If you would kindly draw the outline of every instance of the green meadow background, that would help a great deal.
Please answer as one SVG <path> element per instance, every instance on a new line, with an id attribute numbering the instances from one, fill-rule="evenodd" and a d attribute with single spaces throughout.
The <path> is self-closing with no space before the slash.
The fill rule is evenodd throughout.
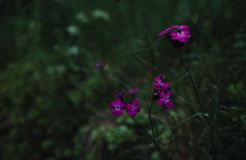
<path id="1" fill-rule="evenodd" d="M 112 116 L 108 105 L 110 101 L 114 99 L 114 94 L 120 90 L 126 93 L 129 88 L 138 87 L 140 92 L 135 96 L 140 102 L 141 111 L 136 118 L 141 125 L 150 129 L 148 120 L 147 107 L 151 100 L 153 79 L 157 74 L 164 74 L 172 89 L 174 105 L 172 110 L 164 110 L 161 106 L 153 105 L 153 112 L 155 125 L 158 130 L 158 140 L 163 151 L 175 160 L 244 160 L 246 156 L 246 45 L 246 1 L 240 0 L 101 0 L 0 0 L 0 159 L 5 160 L 159 160 L 159 154 L 135 124 L 127 115 L 117 118 Z M 175 50 L 168 40 L 157 36 L 158 32 L 173 24 L 185 24 L 191 26 L 192 40 L 186 43 L 183 52 Z M 179 56 L 183 57 L 193 75 L 203 107 L 209 120 L 213 127 L 212 135 L 213 139 L 209 138 L 210 132 L 204 123 L 189 80 L 185 73 L 179 60 Z M 100 68 L 94 67 L 97 62 L 101 62 L 104 66 Z"/>

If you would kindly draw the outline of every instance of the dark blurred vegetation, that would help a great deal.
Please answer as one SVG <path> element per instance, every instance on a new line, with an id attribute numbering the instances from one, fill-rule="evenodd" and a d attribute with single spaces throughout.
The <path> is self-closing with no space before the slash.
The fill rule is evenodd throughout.
<path id="1" fill-rule="evenodd" d="M 0 159 L 7 160 L 63 159 L 80 160 L 148 160 L 160 159 L 157 152 L 135 125 L 127 116 L 116 118 L 112 117 L 108 105 L 117 90 L 125 90 L 132 87 L 139 87 L 140 91 L 137 97 L 141 103 L 142 111 L 137 118 L 142 125 L 148 127 L 146 107 L 151 98 L 153 77 L 160 73 L 165 74 L 173 89 L 175 106 L 172 110 L 165 111 L 160 107 L 154 106 L 155 122 L 159 130 L 159 141 L 164 151 L 175 160 L 194 160 L 205 159 L 210 144 L 208 128 L 200 121 L 199 110 L 191 86 L 178 59 L 178 52 L 172 48 L 167 39 L 157 37 L 157 33 L 169 25 L 178 24 L 186 24 L 191 26 L 192 36 L 192 41 L 186 44 L 183 56 L 189 67 L 195 79 L 203 105 L 213 126 L 214 144 L 211 150 L 210 159 L 219 160 L 245 160 L 246 136 L 246 31 L 245 11 L 246 1 L 242 0 L 231 1 L 227 0 L 140 0 L 86 0 L 55 0 L 51 1 L 37 0 L 0 0 L 0 73 Z M 98 61 L 103 62 L 103 67 L 99 69 L 94 67 Z"/>

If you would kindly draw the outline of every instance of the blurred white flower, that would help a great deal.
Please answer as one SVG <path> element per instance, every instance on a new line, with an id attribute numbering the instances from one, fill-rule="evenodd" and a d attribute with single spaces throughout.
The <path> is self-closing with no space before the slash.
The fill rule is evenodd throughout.
<path id="1" fill-rule="evenodd" d="M 102 10 L 98 9 L 95 9 L 92 14 L 93 17 L 96 18 L 102 19 L 107 21 L 110 20 L 110 15 L 106 12 Z"/>
<path id="2" fill-rule="evenodd" d="M 80 12 L 75 16 L 76 20 L 78 20 L 80 22 L 84 23 L 88 23 L 89 22 L 89 18 L 88 17 L 85 13 L 81 12 Z"/>
<path id="3" fill-rule="evenodd" d="M 79 48 L 76 46 L 72 46 L 68 49 L 67 53 L 70 55 L 78 55 L 79 53 Z"/>
<path id="4" fill-rule="evenodd" d="M 69 34 L 70 33 L 72 35 L 78 35 L 79 34 L 79 30 L 77 26 L 73 25 L 69 25 L 71 26 L 68 26 L 67 30 Z"/>
<path id="5" fill-rule="evenodd" d="M 46 69 L 47 73 L 50 74 L 55 74 L 56 73 L 61 74 L 65 72 L 66 70 L 66 66 L 62 64 L 58 64 L 54 66 L 48 66 Z"/>

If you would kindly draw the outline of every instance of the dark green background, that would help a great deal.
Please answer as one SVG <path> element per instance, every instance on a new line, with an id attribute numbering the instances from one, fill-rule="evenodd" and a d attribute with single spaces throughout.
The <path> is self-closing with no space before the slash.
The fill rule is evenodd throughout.
<path id="1" fill-rule="evenodd" d="M 7 160 L 63 159 L 76 160 L 150 160 L 159 159 L 158 154 L 150 143 L 127 116 L 116 118 L 112 116 L 108 107 L 109 102 L 114 98 L 114 93 L 119 90 L 127 91 L 131 87 L 139 87 L 140 91 L 137 96 L 142 110 L 136 119 L 144 126 L 148 127 L 146 104 L 150 103 L 152 89 L 153 77 L 158 74 L 164 74 L 171 86 L 174 94 L 174 109 L 166 111 L 158 105 L 154 105 L 155 123 L 159 127 L 160 142 L 165 152 L 175 160 L 203 160 L 207 155 L 208 146 L 212 143 L 209 139 L 209 131 L 199 117 L 199 110 L 189 81 L 186 76 L 178 57 L 182 55 L 194 77 L 203 106 L 214 129 L 213 135 L 214 143 L 210 158 L 216 160 L 243 160 L 246 156 L 245 152 L 246 144 L 246 75 L 246 41 L 245 0 L 114 0 L 0 0 L 0 159 Z M 192 40 L 185 45 L 183 54 L 174 49 L 167 39 L 158 37 L 157 34 L 166 27 L 176 24 L 186 24 L 191 26 Z M 94 64 L 100 60 L 105 66 L 101 69 L 96 69 Z"/>

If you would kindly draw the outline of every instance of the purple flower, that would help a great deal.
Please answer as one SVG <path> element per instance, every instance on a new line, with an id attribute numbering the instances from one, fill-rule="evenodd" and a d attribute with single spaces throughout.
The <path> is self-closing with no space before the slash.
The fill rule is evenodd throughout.
<path id="1" fill-rule="evenodd" d="M 161 75 L 159 75 L 155 77 L 154 85 L 154 89 L 156 89 L 158 91 L 165 90 L 169 90 L 170 88 L 169 89 L 169 84 L 168 83 L 163 81 L 163 79 Z"/>
<path id="2" fill-rule="evenodd" d="M 110 107 L 112 110 L 112 114 L 115 116 L 119 116 L 123 115 L 124 111 L 126 108 L 126 106 L 124 102 L 121 101 L 123 100 L 117 99 L 116 99 L 110 103 Z"/>
<path id="3" fill-rule="evenodd" d="M 127 112 L 129 116 L 134 117 L 136 116 L 138 112 L 140 112 L 139 102 L 137 100 L 133 100 L 132 104 L 128 103 L 127 106 Z"/>
<path id="4" fill-rule="evenodd" d="M 169 34 L 171 39 L 175 41 L 178 41 L 184 43 L 188 41 L 191 37 L 189 30 L 182 30 L 179 32 L 173 32 Z"/>
<path id="5" fill-rule="evenodd" d="M 179 26 L 178 26 L 180 30 L 189 30 L 191 28 L 189 26 L 185 25 L 181 25 Z"/>
<path id="6" fill-rule="evenodd" d="M 185 42 L 186 42 L 191 38 L 190 31 L 190 27 L 186 25 L 175 25 L 171 26 L 160 32 L 158 35 L 162 37 L 163 36 L 167 36 L 173 43 L 174 41 L 174 46 L 177 48 L 181 48 Z"/>
<path id="7" fill-rule="evenodd" d="M 173 106 L 173 104 L 170 98 L 172 96 L 172 92 L 170 91 L 166 91 L 168 92 L 160 92 L 158 101 L 157 102 L 158 104 L 167 108 L 168 109 L 172 108 Z"/>
<path id="8" fill-rule="evenodd" d="M 159 33 L 158 35 L 162 37 L 163 36 L 165 36 L 171 32 L 177 29 L 179 29 L 179 26 L 175 25 L 171 25 L 173 26 L 170 26 L 164 30 Z"/>
<path id="9" fill-rule="evenodd" d="M 173 107 L 173 104 L 171 99 L 172 93 L 170 89 L 169 83 L 165 81 L 164 80 L 161 75 L 159 75 L 155 77 L 154 82 L 153 89 L 154 87 L 153 99 L 157 104 L 165 107 L 168 109 Z"/>
<path id="10" fill-rule="evenodd" d="M 134 88 L 132 88 L 128 89 L 128 93 L 132 95 L 134 95 L 138 93 L 139 89 L 136 87 Z"/>

